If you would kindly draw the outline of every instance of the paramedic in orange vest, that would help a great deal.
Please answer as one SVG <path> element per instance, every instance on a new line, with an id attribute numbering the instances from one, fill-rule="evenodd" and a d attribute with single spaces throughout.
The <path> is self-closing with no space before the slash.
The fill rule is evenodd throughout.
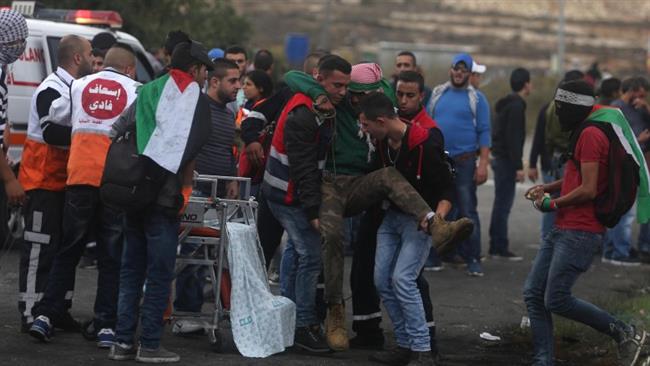
<path id="1" fill-rule="evenodd" d="M 136 61 L 134 51 L 128 45 L 116 44 L 106 54 L 103 70 L 75 81 L 72 85 L 69 102 L 61 98 L 54 102 L 50 111 L 53 121 L 70 119 L 72 127 L 63 216 L 63 242 L 55 257 L 43 298 L 31 313 L 35 318 L 29 334 L 42 341 L 49 341 L 52 335 L 52 321 L 61 317 L 67 310 L 65 300 L 67 289 L 74 287 L 75 271 L 85 247 L 88 230 L 94 229 L 97 241 L 98 277 L 93 322 L 83 329 L 86 337 L 96 337 L 98 348 L 109 348 L 113 343 L 116 318 L 120 265 L 123 242 L 123 213 L 100 202 L 99 188 L 110 140 L 108 134 L 119 115 L 135 101 L 138 84 L 134 79 Z"/>
<path id="2" fill-rule="evenodd" d="M 59 124 L 51 122 L 50 109 L 52 102 L 63 95 L 68 96 L 73 81 L 92 72 L 91 43 L 84 38 L 74 35 L 69 35 L 62 38 L 58 46 L 57 56 L 58 68 L 44 80 L 36 90 L 31 101 L 27 136 L 24 146 L 18 179 L 25 190 L 28 198 L 23 209 L 26 226 L 19 267 L 19 298 L 18 305 L 21 316 L 23 332 L 27 332 L 33 321 L 32 308 L 43 295 L 51 266 L 62 239 L 62 223 L 66 170 L 71 131 L 70 120 L 64 120 Z M 63 319 L 53 319 L 54 325 L 58 328 L 73 330 L 79 327 L 66 310 Z M 71 294 L 73 287 L 68 287 L 65 294 Z"/>

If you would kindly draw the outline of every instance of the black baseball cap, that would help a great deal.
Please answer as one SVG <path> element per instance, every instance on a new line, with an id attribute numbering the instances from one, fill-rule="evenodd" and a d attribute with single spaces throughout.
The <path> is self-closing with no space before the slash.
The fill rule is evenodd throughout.
<path id="1" fill-rule="evenodd" d="M 180 43 L 176 46 L 173 51 L 170 65 L 172 68 L 185 69 L 190 65 L 197 62 L 205 65 L 208 71 L 212 71 L 214 69 L 214 65 L 210 59 L 206 50 L 201 43 L 193 41 Z"/>

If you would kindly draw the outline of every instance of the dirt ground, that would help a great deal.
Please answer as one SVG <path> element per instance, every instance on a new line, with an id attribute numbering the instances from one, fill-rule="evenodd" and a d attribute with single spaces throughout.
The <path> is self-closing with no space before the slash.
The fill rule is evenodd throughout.
<path id="1" fill-rule="evenodd" d="M 484 260 L 485 278 L 470 278 L 460 269 L 448 268 L 436 273 L 427 273 L 433 302 L 443 366 L 478 365 L 530 365 L 532 351 L 528 331 L 518 328 L 526 313 L 521 291 L 539 242 L 539 216 L 522 197 L 524 187 L 520 187 L 510 220 L 511 250 L 524 256 L 523 262 L 510 263 L 492 260 Z M 16 301 L 17 295 L 17 252 L 13 251 L 0 260 L 0 365 L 115 365 L 107 359 L 107 351 L 100 350 L 77 334 L 58 333 L 51 344 L 38 344 L 27 335 L 20 333 Z M 168 328 L 163 338 L 164 346 L 181 354 L 181 364 L 204 365 L 372 365 L 367 359 L 370 351 L 354 350 L 317 356 L 290 351 L 264 359 L 248 359 L 238 355 L 234 349 L 221 353 L 214 353 L 205 336 L 183 338 L 172 336 Z M 650 285 L 650 266 L 623 268 L 601 263 L 599 258 L 595 258 L 593 266 L 578 282 L 574 292 L 579 297 L 615 308 L 616 304 Z M 613 365 L 613 355 L 608 339 L 585 327 L 558 322 L 558 365 Z M 96 277 L 95 270 L 79 270 L 77 274 L 77 286 L 72 313 L 82 319 L 91 319 Z M 479 189 L 479 208 L 482 226 L 483 252 L 487 252 L 489 219 L 494 187 L 488 184 Z M 502 337 L 500 342 L 485 342 L 478 336 L 483 331 Z M 390 322 L 385 316 L 382 324 L 388 339 L 392 339 Z M 352 306 L 348 306 L 349 321 Z M 345 269 L 349 270 L 349 259 Z"/>

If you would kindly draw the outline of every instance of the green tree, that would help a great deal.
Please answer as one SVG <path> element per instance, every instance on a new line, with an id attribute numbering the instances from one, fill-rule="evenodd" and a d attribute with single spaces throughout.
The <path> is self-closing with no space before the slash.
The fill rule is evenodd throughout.
<path id="1" fill-rule="evenodd" d="M 42 2 L 47 8 L 74 9 L 110 10 L 118 11 L 124 20 L 123 30 L 137 37 L 146 48 L 156 48 L 162 46 L 167 33 L 172 30 L 182 30 L 189 34 L 191 38 L 204 44 L 207 49 L 235 44 L 243 44 L 248 40 L 251 29 L 250 25 L 245 18 L 237 14 L 228 0 L 82 0 L 43 0 Z M 11 2 L 5 0 L 0 2 L 7 4 Z"/>

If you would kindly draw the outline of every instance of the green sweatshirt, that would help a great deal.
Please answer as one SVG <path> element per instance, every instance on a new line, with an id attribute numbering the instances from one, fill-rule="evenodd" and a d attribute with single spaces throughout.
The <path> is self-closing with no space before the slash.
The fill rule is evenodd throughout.
<path id="1" fill-rule="evenodd" d="M 370 160 L 369 143 L 360 131 L 357 114 L 349 103 L 349 99 L 347 98 L 336 106 L 335 132 L 328 155 L 325 169 L 335 174 L 356 176 L 367 174 L 371 170 Z M 293 92 L 301 92 L 315 100 L 318 96 L 327 94 L 320 84 L 308 74 L 298 71 L 290 71 L 284 76 L 284 80 Z"/>

